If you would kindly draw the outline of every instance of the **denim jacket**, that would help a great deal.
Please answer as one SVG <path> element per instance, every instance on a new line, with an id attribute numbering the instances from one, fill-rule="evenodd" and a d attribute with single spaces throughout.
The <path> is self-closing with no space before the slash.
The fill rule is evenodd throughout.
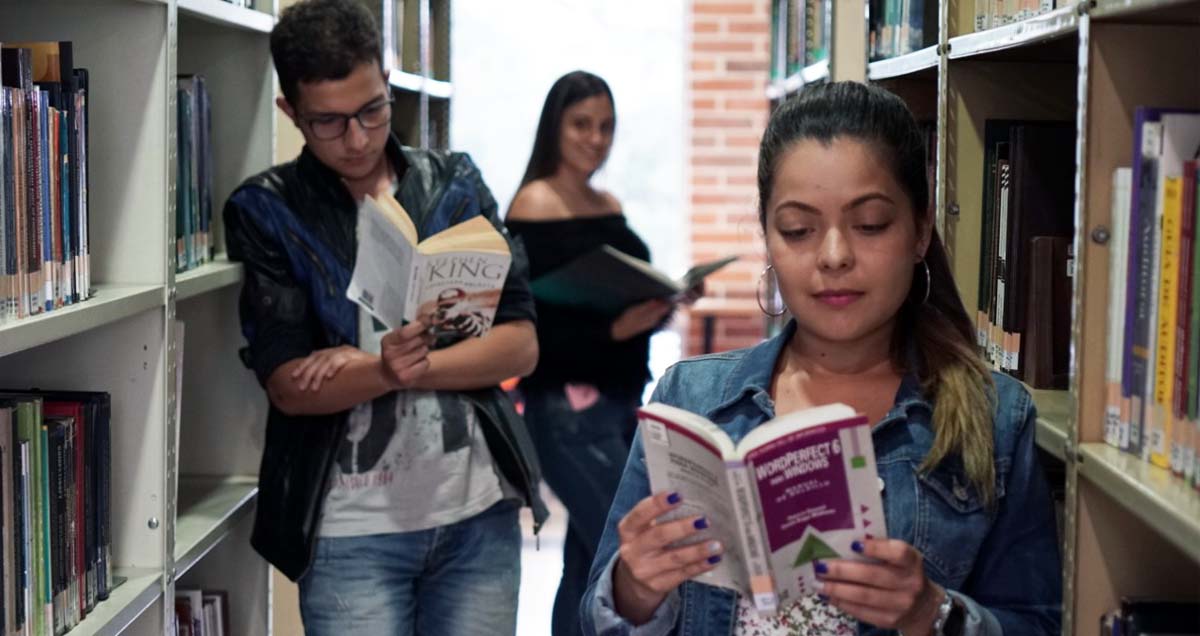
<path id="1" fill-rule="evenodd" d="M 988 508 L 966 477 L 960 458 L 948 458 L 927 475 L 918 469 L 933 443 L 932 405 L 923 397 L 915 375 L 904 376 L 891 411 L 872 428 L 877 467 L 884 484 L 883 497 L 889 537 L 908 542 L 923 554 L 925 574 L 960 600 L 966 609 L 965 636 L 1033 636 L 1059 634 L 1061 615 L 1061 571 L 1055 519 L 1049 491 L 1034 451 L 1035 409 L 1028 392 L 1013 378 L 995 373 L 994 436 L 997 504 Z M 729 636 L 735 632 L 736 594 L 730 591 L 689 580 L 671 593 L 647 624 L 635 627 L 614 612 L 612 582 L 619 541 L 616 526 L 635 504 L 650 494 L 640 435 L 635 441 L 599 547 L 580 611 L 585 635 L 591 636 L 644 635 Z M 752 429 L 774 417 L 774 405 L 768 391 L 777 358 L 796 328 L 791 322 L 782 334 L 753 348 L 685 360 L 672 367 L 660 381 L 651 399 L 705 415 L 737 441 Z M 858 634 L 877 635 L 895 633 L 859 623 Z"/>

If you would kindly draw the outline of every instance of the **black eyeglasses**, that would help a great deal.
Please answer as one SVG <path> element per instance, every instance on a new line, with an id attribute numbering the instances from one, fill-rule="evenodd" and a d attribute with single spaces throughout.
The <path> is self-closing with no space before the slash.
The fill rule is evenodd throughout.
<path id="1" fill-rule="evenodd" d="M 351 118 L 356 119 L 363 128 L 368 130 L 380 128 L 389 124 L 391 117 L 391 105 L 394 100 L 390 99 L 369 104 L 353 114 L 328 114 L 304 118 L 313 136 L 320 140 L 332 140 L 340 138 L 345 134 Z"/>

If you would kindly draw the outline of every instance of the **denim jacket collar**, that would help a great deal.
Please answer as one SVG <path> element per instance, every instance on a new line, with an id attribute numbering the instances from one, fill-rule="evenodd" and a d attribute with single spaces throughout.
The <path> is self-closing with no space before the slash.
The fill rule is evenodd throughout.
<path id="1" fill-rule="evenodd" d="M 771 380 L 781 354 L 795 333 L 797 327 L 794 319 L 789 321 L 777 335 L 746 351 L 727 377 L 723 393 L 723 400 L 703 415 L 711 419 L 722 411 L 748 399 L 760 409 L 765 420 L 775 417 L 774 404 L 770 396 Z M 927 421 L 932 414 L 933 406 L 924 396 L 919 378 L 913 371 L 904 373 L 892 407 L 882 420 L 873 427 L 877 431 L 894 422 L 907 419 L 918 409 L 925 411 Z M 907 355 L 909 369 L 916 369 L 918 365 L 918 355 L 915 345 L 910 347 Z"/>

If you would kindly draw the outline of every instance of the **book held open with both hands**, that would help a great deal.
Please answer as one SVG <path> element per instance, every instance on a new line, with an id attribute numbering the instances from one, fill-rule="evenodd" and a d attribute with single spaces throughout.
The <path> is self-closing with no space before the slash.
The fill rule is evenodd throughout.
<path id="1" fill-rule="evenodd" d="M 439 339 L 483 336 L 491 328 L 511 262 L 509 245 L 486 217 L 476 216 L 418 242 L 417 228 L 403 207 L 390 194 L 378 198 L 366 197 L 360 205 L 357 230 L 358 244 L 355 267 L 345 295 L 391 330 L 418 319 Z"/>
<path id="2" fill-rule="evenodd" d="M 887 536 L 869 420 L 842 403 L 791 412 L 757 427 L 735 444 L 724 431 L 698 414 L 654 402 L 638 411 L 651 492 L 671 491 L 679 494 L 683 503 L 660 521 L 702 514 L 709 525 L 686 542 L 717 540 L 725 547 L 724 557 L 717 567 L 693 580 L 734 590 L 752 600 L 758 613 L 767 615 L 805 595 L 817 594 L 821 588 L 814 571 L 814 561 L 825 559 L 868 560 L 851 549 L 853 541 Z"/>

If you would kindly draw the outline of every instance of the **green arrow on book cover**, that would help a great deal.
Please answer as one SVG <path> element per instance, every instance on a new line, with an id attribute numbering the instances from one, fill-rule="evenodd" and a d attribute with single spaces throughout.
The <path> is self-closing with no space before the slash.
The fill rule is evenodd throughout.
<path id="1" fill-rule="evenodd" d="M 839 558 L 841 555 L 830 547 L 821 539 L 814 534 L 810 534 L 806 537 L 792 567 L 798 567 L 804 564 L 820 559 Z"/>

